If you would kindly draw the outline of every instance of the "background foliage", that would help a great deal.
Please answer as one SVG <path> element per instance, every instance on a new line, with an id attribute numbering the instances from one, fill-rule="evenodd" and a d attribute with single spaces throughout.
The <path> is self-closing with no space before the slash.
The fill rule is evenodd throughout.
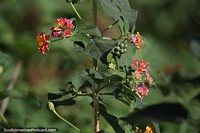
<path id="1" fill-rule="evenodd" d="M 78 85 L 81 81 L 78 79 L 73 79 L 74 72 L 78 72 L 82 69 L 87 68 L 91 66 L 91 59 L 78 53 L 73 51 L 72 44 L 66 40 L 58 41 L 49 47 L 55 49 L 48 51 L 45 56 L 37 52 L 37 46 L 35 40 L 35 35 L 42 29 L 48 32 L 52 22 L 59 17 L 57 16 L 70 18 L 76 16 L 70 6 L 63 0 L 57 1 L 41 0 L 23 0 L 19 1 L 13 0 L 0 0 L 0 85 L 1 99 L 7 95 L 11 96 L 5 116 L 12 125 L 18 127 L 55 127 L 59 129 L 59 132 L 71 132 L 75 131 L 58 119 L 46 108 L 47 98 L 47 92 L 55 92 L 66 83 L 68 78 L 72 78 Z M 152 69 L 151 74 L 157 82 L 158 90 L 151 90 L 149 96 L 144 99 L 146 105 L 164 102 L 176 102 L 181 103 L 190 111 L 188 121 L 177 124 L 165 122 L 160 122 L 161 133 L 183 132 L 198 132 L 198 128 L 200 119 L 199 115 L 200 111 L 199 95 L 200 91 L 199 82 L 200 84 L 200 76 L 199 49 L 200 45 L 199 41 L 200 33 L 200 14 L 198 7 L 200 3 L 198 0 L 185 1 L 171 0 L 164 1 L 152 0 L 153 1 L 144 0 L 142 1 L 130 1 L 132 8 L 138 10 L 138 17 L 136 23 L 136 31 L 140 31 L 144 38 L 146 45 L 142 52 L 136 52 L 137 58 L 148 60 Z M 62 107 L 58 107 L 59 113 L 85 132 L 92 132 L 92 115 L 92 108 L 87 104 L 89 99 L 85 98 L 80 98 L 76 106 Z M 75 5 L 87 23 L 91 23 L 92 18 L 90 1 L 86 0 L 79 4 Z M 114 103 L 107 98 L 103 100 L 108 101 L 109 111 L 119 116 L 129 111 L 129 108 L 119 102 Z M 18 62 L 22 62 L 22 65 L 19 76 L 13 89 L 10 94 L 5 93 L 11 79 L 15 67 Z M 112 23 L 103 13 L 99 5 L 98 26 L 101 31 Z M 115 37 L 119 37 L 119 31 L 115 27 L 109 31 L 104 33 L 104 36 Z M 105 130 L 113 132 L 113 129 L 102 120 L 102 126 Z M 4 125 L 0 123 L 1 129 Z"/>

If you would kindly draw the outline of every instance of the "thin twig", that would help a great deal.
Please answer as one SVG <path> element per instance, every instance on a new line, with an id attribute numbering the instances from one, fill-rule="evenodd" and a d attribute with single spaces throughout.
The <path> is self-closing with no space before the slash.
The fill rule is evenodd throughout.
<path id="1" fill-rule="evenodd" d="M 85 25 L 86 25 L 84 21 L 74 6 L 72 2 L 70 2 L 70 4 L 74 11 L 78 17 L 83 23 Z"/>
<path id="2" fill-rule="evenodd" d="M 103 33 L 108 30 L 112 28 L 115 24 L 117 24 L 119 20 L 116 21 L 105 29 L 100 33 Z"/>
<path id="3" fill-rule="evenodd" d="M 18 61 L 14 69 L 14 70 L 11 81 L 10 82 L 8 86 L 7 91 L 11 91 L 14 87 L 16 83 L 17 79 L 21 69 L 22 63 L 21 61 Z M 7 108 L 10 97 L 6 97 L 2 102 L 1 109 L 0 110 L 2 114 L 4 114 Z"/>

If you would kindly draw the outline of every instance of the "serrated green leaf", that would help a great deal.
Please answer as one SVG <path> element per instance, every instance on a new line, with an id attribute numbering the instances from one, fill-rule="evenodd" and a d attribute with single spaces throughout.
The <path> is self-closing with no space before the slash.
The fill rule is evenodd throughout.
<path id="1" fill-rule="evenodd" d="M 134 54 L 135 56 L 136 49 L 133 45 L 132 43 L 128 42 L 127 52 L 124 54 L 122 54 L 120 58 L 116 58 L 116 61 L 119 68 L 122 67 L 120 68 L 127 67 L 128 67 L 132 65 Z"/>
<path id="2" fill-rule="evenodd" d="M 94 27 L 88 26 L 90 27 L 87 27 L 83 29 L 82 29 L 78 32 L 91 36 L 97 36 L 97 37 L 101 36 L 101 32 L 99 31 L 98 27 Z"/>
<path id="3" fill-rule="evenodd" d="M 128 29 L 128 31 L 133 33 L 134 28 L 137 17 L 137 11 L 132 9 L 130 6 L 129 1 L 127 0 L 116 0 L 115 2 L 118 7 L 119 7 L 122 14 L 122 15 L 124 22 Z"/>
<path id="4" fill-rule="evenodd" d="M 98 60 L 102 61 L 102 63 L 107 64 L 106 57 L 107 59 L 107 55 L 113 47 L 117 45 L 117 42 L 112 40 L 98 39 L 90 39 L 90 43 L 88 44 L 86 48 L 84 48 L 78 45 L 74 45 L 74 49 L 77 51 L 84 53 L 87 55 L 88 55 Z"/>
<path id="5" fill-rule="evenodd" d="M 129 3 L 128 0 L 100 0 L 100 2 L 103 8 L 105 15 L 106 15 L 113 18 L 115 22 L 116 21 L 120 21 L 118 23 L 122 32 L 122 34 L 128 34 L 128 31 L 133 33 L 134 28 L 137 16 L 137 11 L 132 9 L 131 8 Z"/>

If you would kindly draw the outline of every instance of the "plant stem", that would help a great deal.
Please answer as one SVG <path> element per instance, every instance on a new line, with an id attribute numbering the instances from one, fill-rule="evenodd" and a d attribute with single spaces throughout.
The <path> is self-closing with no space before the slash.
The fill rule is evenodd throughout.
<path id="1" fill-rule="evenodd" d="M 95 133 L 99 132 L 100 130 L 100 124 L 99 109 L 99 94 L 95 92 L 93 94 L 93 99 L 94 113 L 94 125 Z"/>
<path id="2" fill-rule="evenodd" d="M 49 107 L 50 110 L 58 117 L 69 125 L 71 126 L 79 132 L 81 132 L 80 129 L 79 129 L 74 125 L 59 115 L 56 111 L 53 103 L 49 101 L 48 103 Z"/>
<path id="3" fill-rule="evenodd" d="M 74 6 L 72 2 L 70 2 L 70 4 L 73 9 L 80 20 L 82 21 L 84 25 L 86 25 L 82 18 Z"/>
<path id="4" fill-rule="evenodd" d="M 93 90 L 93 100 L 94 116 L 94 129 L 95 133 L 99 132 L 100 130 L 100 120 L 99 105 L 99 97 L 97 84 L 94 81 Z M 97 0 L 93 0 L 93 4 L 92 2 L 93 8 L 93 26 L 96 27 L 97 25 Z M 98 64 L 96 59 L 94 57 L 93 59 L 94 67 L 96 71 L 98 70 L 98 66 L 97 66 Z"/>
<path id="5" fill-rule="evenodd" d="M 105 29 L 100 33 L 103 33 L 111 28 L 120 21 L 118 20 L 116 21 Z"/>

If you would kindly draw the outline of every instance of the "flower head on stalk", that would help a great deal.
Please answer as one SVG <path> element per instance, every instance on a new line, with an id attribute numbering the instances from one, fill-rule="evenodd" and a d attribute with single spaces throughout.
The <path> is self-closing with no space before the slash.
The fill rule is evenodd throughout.
<path id="1" fill-rule="evenodd" d="M 52 34 L 52 36 L 57 37 L 63 37 L 63 38 L 67 37 L 67 36 L 72 34 L 72 28 L 73 30 L 75 26 L 73 25 L 71 20 L 69 19 L 64 18 L 60 18 L 55 21 L 58 25 L 54 27 L 51 28 Z"/>
<path id="2" fill-rule="evenodd" d="M 135 72 L 133 73 L 137 73 L 140 74 L 145 73 L 145 75 L 149 75 L 150 67 L 149 66 L 149 62 L 146 62 L 143 60 L 134 59 L 134 61 L 132 65 L 135 69 L 136 68 Z"/>
<path id="3" fill-rule="evenodd" d="M 50 35 L 47 35 L 43 32 L 39 33 L 38 34 L 36 37 L 36 41 L 38 44 L 38 52 L 42 52 L 40 53 L 45 54 L 45 51 L 49 50 L 49 47 L 48 46 L 50 42 L 49 39 L 50 39 Z"/>
<path id="4" fill-rule="evenodd" d="M 132 42 L 136 47 L 139 51 L 140 50 L 142 46 L 140 45 L 144 44 L 143 39 L 142 41 L 142 37 L 138 31 L 136 35 L 132 34 L 131 37 Z"/>

